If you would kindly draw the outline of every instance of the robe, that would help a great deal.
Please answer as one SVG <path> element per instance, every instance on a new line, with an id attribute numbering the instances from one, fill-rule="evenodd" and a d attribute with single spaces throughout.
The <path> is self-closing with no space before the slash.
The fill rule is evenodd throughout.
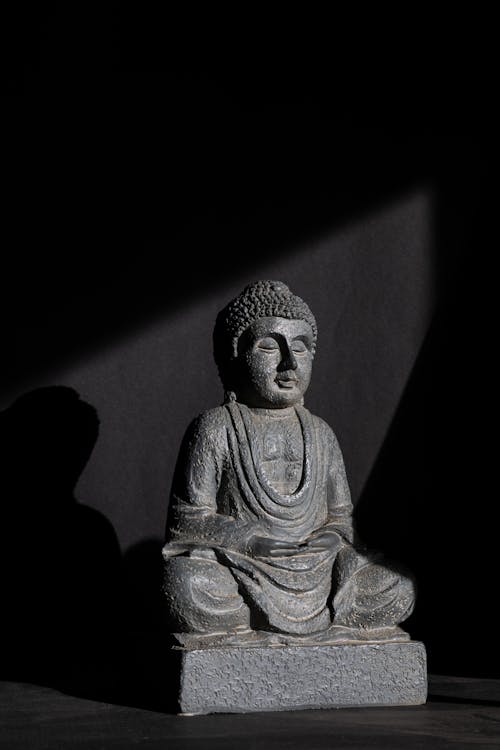
<path id="1" fill-rule="evenodd" d="M 402 620 L 398 574 L 375 571 L 372 561 L 353 548 L 352 505 L 341 452 L 337 439 L 329 426 L 302 406 L 295 406 L 303 437 L 302 476 L 295 492 L 283 496 L 269 484 L 256 453 L 256 430 L 249 408 L 242 404 L 231 402 L 201 415 L 188 430 L 181 451 L 173 483 L 166 542 L 163 551 L 165 562 L 165 589 L 174 630 L 179 632 L 218 633 L 246 627 L 304 636 L 326 630 L 336 613 L 336 621 L 355 626 L 370 626 L 369 610 L 398 609 L 388 617 L 374 617 L 375 626 Z M 249 540 L 255 535 L 302 544 L 317 530 L 328 530 L 334 534 L 334 543 L 327 548 L 308 547 L 305 551 L 287 556 L 253 557 L 249 551 Z M 373 602 L 373 581 L 383 597 Z M 363 581 L 362 571 L 370 586 L 359 597 Z"/>

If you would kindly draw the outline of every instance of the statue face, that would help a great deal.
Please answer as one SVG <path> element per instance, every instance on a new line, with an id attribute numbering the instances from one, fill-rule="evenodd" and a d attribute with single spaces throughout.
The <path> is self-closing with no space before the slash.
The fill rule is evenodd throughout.
<path id="1" fill-rule="evenodd" d="M 309 384 L 312 370 L 312 353 L 313 333 L 309 324 L 302 320 L 290 320 L 279 317 L 265 317 L 257 320 L 243 333 L 238 342 L 238 386 L 235 390 L 239 401 L 248 405 L 261 408 L 283 408 L 300 403 Z"/>

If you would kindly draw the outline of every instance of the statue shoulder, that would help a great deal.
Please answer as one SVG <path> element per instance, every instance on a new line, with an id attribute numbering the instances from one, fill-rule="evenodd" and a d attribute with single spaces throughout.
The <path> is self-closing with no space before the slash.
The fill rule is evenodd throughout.
<path id="1" fill-rule="evenodd" d="M 335 451 L 339 451 L 340 449 L 339 443 L 336 435 L 332 428 L 325 420 L 318 416 L 310 413 L 313 425 L 317 435 L 324 443 L 329 445 Z"/>
<path id="2" fill-rule="evenodd" d="M 222 405 L 200 413 L 189 425 L 186 432 L 186 438 L 191 441 L 202 442 L 218 442 L 219 438 L 226 433 L 227 417 L 226 410 Z"/>

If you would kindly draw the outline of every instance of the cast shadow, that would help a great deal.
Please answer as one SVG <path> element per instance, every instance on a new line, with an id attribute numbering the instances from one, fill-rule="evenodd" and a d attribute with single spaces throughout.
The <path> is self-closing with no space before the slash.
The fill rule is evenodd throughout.
<path id="1" fill-rule="evenodd" d="M 427 697 L 427 703 L 440 703 L 464 705 L 469 705 L 485 707 L 500 707 L 500 701 L 496 700 L 472 698 L 452 696 L 429 693 Z"/>
<path id="2" fill-rule="evenodd" d="M 77 501 L 73 490 L 91 455 L 98 436 L 99 424 L 96 410 L 68 386 L 51 386 L 25 393 L 0 414 L 0 453 L 3 465 L 0 476 L 1 522 L 2 619 L 0 638 L 2 679 L 45 685 L 79 697 L 154 710 L 176 712 L 178 654 L 170 652 L 161 593 L 162 561 L 160 540 L 146 540 L 132 547 L 123 558 L 113 526 L 101 512 Z"/>
<path id="3" fill-rule="evenodd" d="M 72 389 L 64 386 L 52 386 L 34 390 L 23 395 L 0 414 L 0 452 L 2 463 L 0 479 L 1 512 L 2 600 L 3 605 L 1 655 L 4 678 L 54 686 L 66 692 L 98 698 L 112 694 L 119 684 L 117 639 L 120 629 L 123 586 L 120 549 L 114 529 L 102 513 L 77 501 L 74 494 L 75 485 L 91 454 L 97 439 L 99 426 L 97 411 Z"/>
<path id="4" fill-rule="evenodd" d="M 457 306 L 439 310 L 420 353 L 387 436 L 355 512 L 356 525 L 362 539 L 371 547 L 404 564 L 415 576 L 418 588 L 415 611 L 403 625 L 415 640 L 422 640 L 427 648 L 429 673 L 497 678 L 500 674 L 499 651 L 488 636 L 491 620 L 491 596 L 496 587 L 494 572 L 497 566 L 495 509 L 490 500 L 491 492 L 485 467 L 488 454 L 487 441 L 481 439 L 477 362 L 469 329 L 474 321 L 467 321 L 468 308 L 457 297 Z M 468 342 L 466 358 L 463 346 L 464 339 Z"/>
<path id="5" fill-rule="evenodd" d="M 121 704 L 176 714 L 178 710 L 177 700 L 178 696 L 181 653 L 171 649 L 173 642 L 170 637 L 164 596 L 162 590 L 163 568 L 163 558 L 161 552 L 164 542 L 158 538 L 150 538 L 133 545 L 123 556 L 123 565 L 126 594 L 125 610 L 128 674 L 123 684 L 124 688 L 119 698 Z"/>

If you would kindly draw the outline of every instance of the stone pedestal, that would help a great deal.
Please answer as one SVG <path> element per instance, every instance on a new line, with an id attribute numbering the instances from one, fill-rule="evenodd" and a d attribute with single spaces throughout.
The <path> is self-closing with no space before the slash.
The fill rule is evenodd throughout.
<path id="1" fill-rule="evenodd" d="M 424 645 L 416 640 L 402 643 L 371 643 L 351 645 L 259 647 L 247 648 L 231 647 L 180 651 L 180 674 L 179 705 L 181 714 L 203 714 L 221 712 L 249 712 L 344 707 L 414 705 L 425 703 L 427 692 L 426 654 Z"/>

